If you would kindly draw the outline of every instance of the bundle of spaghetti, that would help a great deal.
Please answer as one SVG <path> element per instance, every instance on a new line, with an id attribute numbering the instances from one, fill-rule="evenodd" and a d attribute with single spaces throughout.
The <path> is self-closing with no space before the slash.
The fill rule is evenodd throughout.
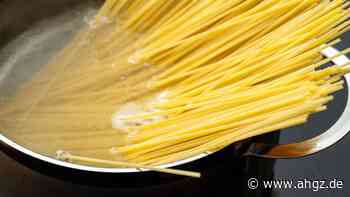
<path id="1" fill-rule="evenodd" d="M 304 123 L 314 113 L 326 110 L 326 105 L 332 98 L 331 94 L 343 88 L 342 76 L 350 71 L 347 65 L 330 67 L 323 70 L 321 66 L 340 56 L 349 53 L 350 49 L 346 49 L 334 57 L 323 59 L 321 51 L 340 42 L 339 36 L 349 29 L 349 3 L 343 0 L 166 0 L 106 0 L 91 24 L 82 29 L 66 48 L 29 82 L 18 91 L 12 101 L 0 108 L 0 129 L 13 131 L 13 138 L 25 145 L 31 146 L 38 151 L 49 146 L 45 153 L 52 155 L 60 148 L 73 154 L 117 160 L 124 159 L 138 163 L 156 165 L 184 159 L 205 152 L 218 150 L 240 140 Z M 131 112 L 124 113 L 123 109 L 131 107 Z"/>
<path id="2" fill-rule="evenodd" d="M 166 70 L 151 81 L 150 87 L 166 88 L 161 98 L 152 103 L 148 113 L 115 117 L 131 125 L 133 121 L 150 120 L 151 124 L 131 126 L 126 130 L 131 133 L 128 145 L 114 149 L 115 154 L 120 154 L 127 160 L 155 165 L 181 160 L 204 152 L 216 150 L 238 141 L 260 134 L 304 123 L 311 114 L 325 110 L 327 102 L 331 100 L 330 94 L 343 88 L 340 76 L 348 72 L 347 65 L 335 66 L 319 71 L 320 67 L 332 59 L 350 52 L 349 48 L 334 57 L 323 60 L 320 51 L 340 41 L 334 39 L 348 29 L 347 19 L 349 15 L 346 1 L 263 1 L 259 3 L 255 0 L 257 4 L 250 10 L 237 15 L 230 15 L 231 19 L 225 16 L 225 20 L 210 26 L 200 27 L 192 32 L 184 31 L 189 26 L 194 26 L 195 20 L 188 20 L 183 27 L 178 23 L 168 24 L 145 36 L 140 45 L 140 49 L 135 52 L 129 60 L 134 63 L 147 62 L 155 65 L 168 66 Z M 326 45 L 330 40 L 335 40 Z"/>
<path id="3" fill-rule="evenodd" d="M 238 27 L 229 29 L 234 33 L 230 34 L 229 32 L 225 32 L 224 36 L 219 36 L 210 43 L 206 45 L 200 43 L 199 41 L 195 43 L 201 44 L 201 48 L 195 51 L 185 51 L 191 49 L 186 45 L 182 45 L 187 49 L 185 50 L 180 49 L 180 53 L 178 50 L 174 53 L 165 52 L 167 53 L 162 53 L 160 58 L 162 58 L 165 60 L 153 64 L 151 60 L 147 65 L 157 65 L 157 67 L 161 67 L 166 69 L 167 71 L 161 75 L 157 76 L 162 79 L 167 78 L 164 80 L 156 80 L 154 87 L 162 87 L 172 82 L 177 81 L 186 77 L 189 78 L 188 81 L 194 81 L 191 79 L 199 78 L 199 76 L 203 76 L 204 74 L 209 75 L 213 74 L 210 71 L 219 67 L 222 71 L 227 70 L 227 66 L 233 66 L 235 62 L 239 61 L 239 59 L 249 59 L 245 56 L 248 52 L 253 56 L 252 51 L 258 51 L 254 49 L 257 49 L 248 46 L 245 48 L 250 49 L 239 53 L 239 51 L 231 51 L 235 52 L 225 57 L 219 58 L 214 57 L 214 55 L 218 56 L 219 55 L 223 55 L 223 53 L 219 54 L 225 50 L 226 50 L 228 46 L 224 46 L 223 50 L 217 50 L 217 48 L 209 47 L 212 49 L 208 52 L 208 45 L 214 45 L 216 46 L 218 42 L 219 44 L 218 39 L 228 43 L 229 47 L 233 48 L 235 43 L 237 50 L 243 51 L 244 46 L 242 46 L 242 42 L 252 45 L 256 43 L 262 43 L 257 41 L 253 42 L 253 38 L 249 40 L 249 37 L 242 38 L 241 34 L 246 33 L 248 28 L 250 37 L 259 33 L 256 29 L 261 29 L 266 26 L 270 26 L 271 30 L 287 19 L 299 12 L 303 11 L 303 10 L 315 5 L 310 2 L 311 1 L 306 1 L 301 4 L 291 11 L 291 13 L 286 14 L 279 22 L 271 26 L 271 22 L 274 17 L 269 13 L 273 13 L 274 9 L 276 14 L 280 14 L 279 10 L 276 11 L 275 7 L 279 8 L 282 5 L 277 5 L 270 9 L 265 12 L 266 17 L 269 17 L 265 20 L 252 17 L 250 21 L 259 21 L 250 25 L 241 25 Z M 108 62 L 105 67 L 104 63 L 100 63 L 94 66 L 93 65 L 96 77 L 87 79 L 89 75 L 88 74 L 92 72 L 90 69 L 80 69 L 76 76 L 76 77 L 69 76 L 69 78 L 66 83 L 60 84 L 57 90 L 52 92 L 58 92 L 52 95 L 62 95 L 67 92 L 71 94 L 76 92 L 82 95 L 80 97 L 91 96 L 96 98 L 106 93 L 108 91 L 115 89 L 116 83 L 114 83 L 116 78 L 117 73 L 119 69 L 114 70 L 108 69 L 111 64 L 116 64 L 116 61 L 112 61 L 112 63 Z M 151 30 L 148 32 L 143 32 L 142 37 L 135 45 L 139 46 L 149 37 L 155 37 L 160 40 L 158 36 L 157 32 L 161 32 L 162 27 L 169 27 L 169 21 L 161 24 L 155 24 L 157 31 L 155 32 Z M 341 14 L 337 13 L 341 10 L 342 5 L 339 0 L 338 2 L 331 6 L 327 6 L 323 12 L 316 12 L 315 18 L 319 16 L 319 14 L 323 14 L 329 10 L 336 9 L 331 13 L 336 16 L 330 23 L 335 21 L 339 18 Z M 100 89 L 105 86 L 110 86 L 109 90 L 103 91 L 99 94 L 94 93 L 89 95 L 83 94 L 84 92 L 80 90 L 84 88 L 91 90 L 95 86 L 97 86 L 96 89 Z M 249 11 L 253 13 L 258 12 L 255 10 L 260 10 L 267 7 L 272 5 L 270 3 L 265 1 L 261 2 L 261 6 L 256 0 L 255 2 L 257 7 L 253 7 L 254 11 Z M 333 36 L 339 32 L 335 30 L 332 32 L 327 32 L 330 34 L 325 35 L 317 41 L 319 43 L 325 43 L 325 41 L 329 40 L 331 36 Z M 195 68 L 203 62 L 209 61 L 211 64 L 216 63 L 214 67 L 213 65 L 203 67 L 199 70 L 190 68 Z M 199 10 L 203 7 L 202 3 L 208 1 L 196 1 L 195 7 L 190 9 L 192 11 Z M 266 46 L 268 42 L 272 43 L 274 39 L 272 34 L 270 36 L 263 39 Z M 131 67 L 127 62 L 117 62 L 119 67 Z M 112 46 L 117 40 L 120 45 L 120 39 L 112 36 L 110 42 Z M 179 26 L 177 22 L 176 24 L 179 28 L 183 26 L 184 29 L 188 29 L 192 24 L 191 22 L 188 26 L 186 22 L 185 24 Z M 236 5 L 231 8 L 235 10 L 237 9 L 241 12 L 244 12 L 246 16 L 246 10 L 241 10 L 241 3 L 238 9 Z M 106 61 L 106 59 L 123 59 L 123 57 L 114 54 L 113 56 L 116 56 L 116 58 L 112 57 L 113 58 L 104 58 L 103 61 Z M 201 34 L 205 34 L 205 32 L 212 31 L 210 30 L 216 26 L 212 24 L 211 28 L 206 31 L 203 31 L 203 27 L 201 25 L 201 30 L 204 32 L 198 32 Z M 273 46 L 284 45 L 289 42 L 288 41 L 277 43 Z M 71 86 L 71 84 L 77 81 L 77 80 L 81 81 L 77 86 Z M 86 77 L 83 77 L 81 70 L 85 71 L 84 70 L 88 71 Z M 104 48 L 97 51 L 103 51 L 107 47 L 108 49 L 108 44 L 104 43 Z M 296 29 L 301 27 L 303 24 L 296 22 L 295 23 L 299 26 L 295 26 Z M 226 37 L 235 37 L 237 39 L 228 41 Z M 172 65 L 174 61 L 178 61 L 172 68 L 166 68 L 170 65 Z M 103 79 L 104 82 L 109 82 L 108 85 L 102 84 L 100 79 Z M 302 35 L 296 35 L 299 36 L 299 41 L 303 42 Z M 294 41 L 295 37 L 290 36 L 289 41 Z M 281 28 L 284 34 L 291 33 Z M 121 34 L 117 33 L 117 36 L 121 37 L 121 39 L 125 39 L 125 36 L 118 36 Z M 227 3 L 221 2 L 222 4 L 221 6 L 227 5 Z M 179 70 L 174 74 L 171 70 Z M 240 29 L 239 27 L 243 27 L 241 28 L 243 29 L 237 32 L 236 29 Z M 172 56 L 168 59 L 163 55 Z M 343 27 L 338 27 L 337 30 L 342 30 Z M 189 39 L 196 36 L 196 34 L 193 34 Z M 215 60 L 215 58 L 221 61 L 210 62 Z M 182 58 L 182 54 L 186 54 L 186 57 Z M 145 64 L 138 64 L 138 67 L 142 66 Z M 215 54 L 210 52 L 215 49 Z M 247 2 L 243 2 L 245 8 Z M 170 30 L 165 30 L 164 30 L 166 34 Z M 288 3 L 287 5 L 292 6 L 292 3 Z M 322 3 L 323 7 L 325 7 L 325 3 Z M 269 32 L 265 30 L 265 35 Z M 228 51 L 224 51 L 224 54 L 228 53 Z M 237 58 L 238 53 L 241 58 Z M 217 9 L 212 12 L 216 13 Z M 199 51 L 202 47 L 204 50 Z M 221 1 L 213 1 L 218 3 Z M 264 32 L 260 32 L 262 36 Z M 210 9 L 213 5 L 210 4 Z M 318 6 L 316 11 L 318 11 L 319 7 Z M 216 77 L 220 76 L 217 73 Z M 279 3 L 281 4 L 284 2 L 282 1 Z M 185 66 L 190 64 L 192 66 Z M 158 69 L 154 72 L 157 73 Z M 236 15 L 230 15 L 232 17 Z M 203 17 L 197 17 L 200 19 Z M 171 34 L 174 31 L 170 31 Z M 278 32 L 276 34 L 280 36 Z M 209 56 L 207 54 L 213 54 Z M 175 59 L 179 57 L 181 59 Z M 225 66 L 221 65 L 225 63 Z M 211 78 L 215 78 L 212 75 Z M 273 2 L 274 3 L 276 4 L 278 2 Z M 187 67 L 184 69 L 180 68 Z M 304 31 L 300 33 L 305 33 Z M 299 43 L 294 43 L 295 45 Z M 134 68 L 136 66 L 131 66 Z M 184 21 L 180 20 L 180 22 Z M 326 31 L 326 29 L 322 31 Z M 155 42 L 151 42 L 152 44 Z M 236 45 L 240 45 L 239 47 Z M 200 59 L 200 61 L 196 60 Z M 99 84 L 100 86 L 96 85 Z M 288 27 L 291 28 L 291 26 Z"/>
<path id="4" fill-rule="evenodd" d="M 168 119 L 154 123 L 134 128 L 137 132 L 131 139 L 131 144 L 124 147 L 118 148 L 116 153 L 121 154 L 129 160 L 140 162 L 145 162 L 155 165 L 180 160 L 200 153 L 196 151 L 199 142 L 202 152 L 215 150 L 240 140 L 260 134 L 298 124 L 305 122 L 307 117 L 312 113 L 324 110 L 325 104 L 333 98 L 328 95 L 342 88 L 342 83 L 331 77 L 327 82 L 321 80 L 339 72 L 341 73 L 345 70 L 341 67 L 338 71 L 333 71 L 329 70 L 325 73 L 315 72 L 308 76 L 315 80 L 305 81 L 281 87 L 266 87 L 243 91 L 238 94 L 228 95 L 192 106 L 187 106 L 179 111 L 167 111 L 155 112 L 156 115 L 166 115 Z M 227 141 L 224 143 L 219 143 L 214 146 L 208 145 L 222 138 Z M 124 120 L 129 120 L 135 118 L 134 116 L 124 117 Z M 145 114 L 148 119 L 150 114 Z M 181 154 L 185 157 L 176 156 Z M 176 150 L 173 146 L 177 146 Z M 251 127 L 255 128 L 250 130 Z"/>

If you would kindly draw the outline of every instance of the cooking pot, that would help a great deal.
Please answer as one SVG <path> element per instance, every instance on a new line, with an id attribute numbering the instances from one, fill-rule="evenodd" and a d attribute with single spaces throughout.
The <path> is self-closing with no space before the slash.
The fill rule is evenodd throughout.
<path id="1" fill-rule="evenodd" d="M 98 7 L 102 2 L 97 1 L 67 0 L 0 0 L 0 82 L 1 92 L 11 91 L 30 77 L 30 73 L 37 68 L 26 68 L 19 66 L 20 64 L 41 65 L 49 59 L 53 53 L 59 51 L 77 31 L 86 21 L 84 18 L 94 7 Z M 207 167 L 226 159 L 239 159 L 243 157 L 251 156 L 269 158 L 291 158 L 308 156 L 332 146 L 345 136 L 350 129 L 350 103 L 348 99 L 344 105 L 344 111 L 340 112 L 336 122 L 324 133 L 316 137 L 301 142 L 282 145 L 264 142 L 257 143 L 255 139 L 250 139 L 243 142 L 236 143 L 215 153 L 207 152 L 188 159 L 160 166 L 160 168 L 175 168 L 202 171 L 203 165 Z M 32 151 L 13 141 L 0 132 L 1 149 L 16 159 L 31 167 L 49 174 L 53 171 L 62 178 L 71 179 L 75 176 L 79 176 L 79 181 L 89 181 L 85 177 L 96 180 L 112 180 L 115 184 L 117 176 L 120 184 L 126 184 L 126 180 L 130 180 L 136 185 L 146 185 L 149 179 L 155 176 L 170 180 L 178 178 L 174 175 L 161 175 L 155 172 L 150 172 L 142 169 L 124 168 L 103 168 L 74 164 L 48 157 Z M 340 65 L 350 60 L 343 56 L 333 61 Z M 338 52 L 335 48 L 328 48 L 323 55 L 331 55 Z M 343 90 L 342 95 L 348 98 L 349 91 Z M 350 83 L 350 77 L 348 74 L 345 78 L 346 83 Z M 13 78 L 9 73 L 16 73 Z M 163 179 L 157 179 L 160 183 Z M 40 44 L 41 50 L 37 49 Z"/>

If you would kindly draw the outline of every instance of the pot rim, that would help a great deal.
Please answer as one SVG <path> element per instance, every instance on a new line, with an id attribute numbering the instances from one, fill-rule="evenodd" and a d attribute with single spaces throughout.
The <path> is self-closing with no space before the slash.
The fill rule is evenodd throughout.
<path id="1" fill-rule="evenodd" d="M 107 168 L 95 167 L 84 165 L 76 164 L 64 161 L 59 160 L 54 158 L 37 153 L 22 146 L 11 140 L 2 134 L 0 134 L 0 142 L 1 142 L 13 149 L 36 159 L 52 164 L 77 170 L 96 172 L 107 173 L 133 173 L 137 172 L 150 171 L 150 170 L 135 168 Z M 167 164 L 164 164 L 156 167 L 160 168 L 170 168 L 176 166 L 177 166 L 191 162 L 202 158 L 207 156 L 213 152 L 206 152 L 208 153 L 203 153 L 193 157 L 179 161 Z"/>

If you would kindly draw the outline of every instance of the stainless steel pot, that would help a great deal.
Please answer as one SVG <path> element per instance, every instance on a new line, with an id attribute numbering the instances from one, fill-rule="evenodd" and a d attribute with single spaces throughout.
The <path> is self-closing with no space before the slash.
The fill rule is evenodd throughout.
<path id="1" fill-rule="evenodd" d="M 5 74 L 10 72 L 12 68 L 2 64 L 10 57 L 19 53 L 16 47 L 8 47 L 9 43 L 12 43 L 14 39 L 19 37 L 24 32 L 30 31 L 32 26 L 41 22 L 45 19 L 43 23 L 46 27 L 43 32 L 37 31 L 35 37 L 25 37 L 16 43 L 19 47 L 23 43 L 29 43 L 22 40 L 32 39 L 32 42 L 37 42 L 42 44 L 52 36 L 61 41 L 71 36 L 79 23 L 75 21 L 60 21 L 60 26 L 54 25 L 58 21 L 53 21 L 47 20 L 54 16 L 68 12 L 79 18 L 79 9 L 86 4 L 95 4 L 91 1 L 67 0 L 53 0 L 49 1 L 45 0 L 34 0 L 26 1 L 16 0 L 8 1 L 0 0 L 0 49 L 2 49 L 0 55 L 0 71 L 0 84 L 8 80 Z M 313 154 L 332 146 L 345 136 L 350 129 L 350 100 L 348 100 L 344 111 L 336 123 L 326 132 L 321 135 L 302 142 L 292 144 L 280 145 L 276 145 L 260 143 L 254 143 L 250 141 L 240 146 L 245 148 L 235 148 L 239 154 L 234 156 L 254 156 L 268 158 L 286 158 L 301 157 Z M 56 167 L 83 172 L 110 174 L 136 174 L 142 172 L 142 169 L 122 168 L 100 168 L 74 164 L 57 160 L 34 152 L 16 143 L 0 133 L 0 141 L 2 145 L 7 151 L 18 153 L 33 160 L 42 162 Z M 162 168 L 176 167 L 191 163 L 197 162 L 209 157 L 215 157 L 216 153 L 211 153 L 207 152 L 188 159 L 160 166 Z M 333 62 L 340 65 L 349 61 L 349 59 L 343 56 Z M 332 56 L 338 50 L 330 48 L 322 52 L 327 56 Z M 345 77 L 346 83 L 350 84 L 350 75 Z M 46 31 L 50 26 L 55 27 L 50 33 Z M 42 57 L 47 57 L 44 53 Z M 229 146 L 226 150 L 230 149 Z"/>

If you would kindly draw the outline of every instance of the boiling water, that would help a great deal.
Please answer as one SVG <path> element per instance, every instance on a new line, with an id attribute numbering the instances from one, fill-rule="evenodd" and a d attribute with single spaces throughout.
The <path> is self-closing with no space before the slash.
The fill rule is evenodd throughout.
<path id="1" fill-rule="evenodd" d="M 70 12 L 43 22 L 26 32 L 8 45 L 1 53 L 0 90 L 1 94 L 0 115 L 0 128 L 4 135 L 27 148 L 45 155 L 54 156 L 58 150 L 64 150 L 78 155 L 110 159 L 120 159 L 109 151 L 113 148 L 126 143 L 126 136 L 112 121 L 118 111 L 128 111 L 128 106 L 132 106 L 143 110 L 147 110 L 144 103 L 155 93 L 147 89 L 147 81 L 157 71 L 144 66 L 129 65 L 127 58 L 122 52 L 126 46 L 130 46 L 137 35 L 126 35 L 122 41 L 109 48 L 104 46 L 109 36 L 127 34 L 115 29 L 118 24 L 107 24 L 98 29 L 92 29 L 91 18 L 97 10 L 92 5 L 76 9 L 80 12 Z"/>

